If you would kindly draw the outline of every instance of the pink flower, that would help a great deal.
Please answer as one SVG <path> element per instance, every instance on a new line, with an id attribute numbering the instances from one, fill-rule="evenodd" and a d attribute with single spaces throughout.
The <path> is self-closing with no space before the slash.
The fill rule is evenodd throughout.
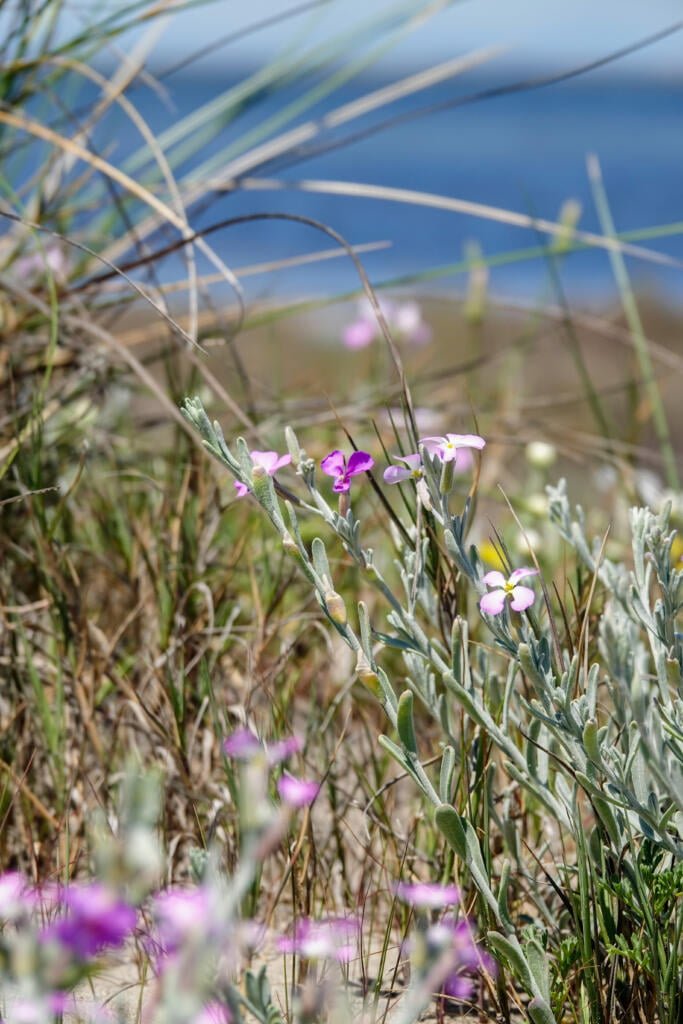
<path id="1" fill-rule="evenodd" d="M 205 1005 L 205 1006 L 198 1016 L 193 1019 L 192 1024 L 229 1024 L 233 1019 L 231 1012 L 224 1004 L 214 1001 Z"/>
<path id="2" fill-rule="evenodd" d="M 483 449 L 486 443 L 484 439 L 478 435 L 449 433 L 444 436 L 436 436 L 421 438 L 420 442 L 429 453 L 437 456 L 444 462 L 457 461 L 459 449 Z M 469 455 L 470 461 L 473 456 Z"/>
<path id="3" fill-rule="evenodd" d="M 458 887 L 454 885 L 443 886 L 435 883 L 409 883 L 399 882 L 396 887 L 396 894 L 403 900 L 413 906 L 429 909 L 435 909 L 460 903 L 461 894 Z"/>
<path id="4" fill-rule="evenodd" d="M 209 932 L 213 926 L 212 917 L 212 903 L 208 890 L 200 886 L 184 889 L 171 889 L 157 894 L 154 901 L 153 914 L 156 924 L 156 939 L 160 952 L 167 956 L 176 953 L 189 943 L 199 940 Z"/>
<path id="5" fill-rule="evenodd" d="M 405 456 L 394 456 L 397 460 L 405 463 L 405 466 L 390 466 L 384 471 L 383 478 L 387 484 L 396 484 L 411 479 L 418 481 L 423 478 L 422 458 L 418 453 L 413 453 Z"/>
<path id="6" fill-rule="evenodd" d="M 375 340 L 378 329 L 376 324 L 370 319 L 360 318 L 345 326 L 342 336 L 344 344 L 349 349 L 358 349 L 365 348 Z"/>
<path id="7" fill-rule="evenodd" d="M 489 615 L 497 615 L 503 611 L 506 597 L 509 595 L 511 599 L 511 607 L 516 611 L 522 611 L 529 607 L 535 600 L 535 593 L 531 588 L 518 585 L 518 581 L 523 578 L 538 575 L 538 569 L 521 568 L 514 571 L 507 580 L 500 571 L 490 571 L 483 578 L 483 582 L 489 586 L 495 588 L 482 597 L 479 603 L 480 610 Z"/>
<path id="8" fill-rule="evenodd" d="M 279 455 L 274 451 L 262 451 L 254 450 L 249 453 L 254 466 L 259 466 L 266 470 L 268 476 L 273 476 L 281 468 L 291 463 L 291 454 Z M 239 481 L 235 481 L 235 488 L 239 497 L 245 496 L 250 490 L 246 485 Z"/>
<path id="9" fill-rule="evenodd" d="M 324 473 L 335 478 L 333 489 L 336 493 L 349 492 L 351 485 L 351 477 L 369 471 L 374 465 L 374 460 L 368 453 L 361 451 L 354 451 L 347 461 L 343 453 L 338 450 L 334 450 L 321 461 L 321 468 Z"/>
<path id="10" fill-rule="evenodd" d="M 248 728 L 239 728 L 225 738 L 222 744 L 222 750 L 229 757 L 239 760 L 249 760 L 263 750 L 262 743 L 254 733 Z"/>
<path id="11" fill-rule="evenodd" d="M 320 787 L 316 781 L 298 779 L 286 773 L 278 781 L 277 788 L 282 800 L 291 807 L 298 809 L 311 805 L 318 795 Z"/>
<path id="12" fill-rule="evenodd" d="M 41 934 L 41 941 L 46 942 L 56 941 L 59 945 L 68 950 L 77 958 L 83 960 L 107 947 L 120 947 L 135 928 L 137 917 L 136 909 L 119 899 L 115 893 L 100 883 L 95 882 L 67 886 L 61 892 L 60 902 L 67 915 L 48 926 Z"/>
<path id="13" fill-rule="evenodd" d="M 341 963 L 347 963 L 357 952 L 357 944 L 358 922 L 353 918 L 340 917 L 320 920 L 302 919 L 296 922 L 292 937 L 281 937 L 278 941 L 278 949 L 284 953 L 294 953 L 306 959 L 334 959 Z"/>
<path id="14" fill-rule="evenodd" d="M 45 1024 L 45 1022 L 54 1020 L 57 1016 L 61 1017 L 66 1010 L 70 1009 L 74 999 L 59 991 L 45 993 L 28 998 L 21 998 L 13 1001 L 7 1011 L 7 1017 L 2 1018 L 3 1023 L 12 1024 Z"/>
<path id="15" fill-rule="evenodd" d="M 379 304 L 390 331 L 410 343 L 418 345 L 427 343 L 431 337 L 431 330 L 422 317 L 422 312 L 419 305 L 413 301 L 398 303 L 386 298 L 380 298 Z M 365 348 L 380 336 L 380 330 L 373 307 L 366 298 L 359 303 L 359 317 L 343 329 L 342 338 L 346 347 L 352 349 Z"/>
<path id="16" fill-rule="evenodd" d="M 260 754 L 264 753 L 264 744 L 249 728 L 239 728 L 224 740 L 222 746 L 223 752 L 228 756 L 235 759 L 247 761 Z M 277 741 L 265 748 L 266 759 L 269 765 L 273 766 L 288 758 L 302 749 L 302 741 L 297 736 L 290 736 Z"/>
<path id="17" fill-rule="evenodd" d="M 471 998 L 474 990 L 473 974 L 478 971 L 485 971 L 495 976 L 496 964 L 489 954 L 476 944 L 473 923 L 466 918 L 456 922 L 454 919 L 446 919 L 428 928 L 425 935 L 428 945 L 434 950 L 438 950 L 447 957 L 447 967 L 440 989 L 443 995 L 454 999 L 463 1000 Z"/>
<path id="18" fill-rule="evenodd" d="M 34 279 L 50 273 L 59 281 L 66 280 L 68 265 L 65 254 L 58 244 L 52 244 L 41 250 L 19 257 L 14 264 L 13 270 L 19 279 Z"/>

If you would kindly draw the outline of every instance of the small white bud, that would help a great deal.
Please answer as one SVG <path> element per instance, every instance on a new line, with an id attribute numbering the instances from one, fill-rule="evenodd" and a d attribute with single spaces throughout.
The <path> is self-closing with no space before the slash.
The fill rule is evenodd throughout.
<path id="1" fill-rule="evenodd" d="M 525 450 L 525 455 L 528 462 L 535 468 L 543 470 L 548 468 L 553 465 L 557 457 L 557 451 L 554 445 L 541 441 L 536 441 L 528 443 Z"/>

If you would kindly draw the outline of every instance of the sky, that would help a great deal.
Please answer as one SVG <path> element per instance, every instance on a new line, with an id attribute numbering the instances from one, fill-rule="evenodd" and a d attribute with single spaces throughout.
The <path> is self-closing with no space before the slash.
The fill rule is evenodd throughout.
<path id="1" fill-rule="evenodd" d="M 245 37 L 205 58 L 201 69 L 210 74 L 233 64 L 263 64 L 289 42 L 311 45 L 398 8 L 413 12 L 441 7 L 381 58 L 380 66 L 387 70 L 423 67 L 478 48 L 501 45 L 506 51 L 496 60 L 508 66 L 554 69 L 590 61 L 667 27 L 683 17 L 682 0 L 482 0 L 430 0 L 397 3 L 390 0 L 327 0 L 291 19 Z M 183 59 L 191 51 L 268 18 L 303 5 L 302 0 L 217 0 L 170 16 L 154 47 L 155 63 L 162 65 Z M 683 75 L 683 31 L 622 60 L 623 71 L 660 77 Z"/>

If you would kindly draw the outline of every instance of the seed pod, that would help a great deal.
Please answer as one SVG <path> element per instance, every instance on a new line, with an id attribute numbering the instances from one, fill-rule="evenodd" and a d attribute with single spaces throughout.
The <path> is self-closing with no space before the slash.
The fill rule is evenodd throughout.
<path id="1" fill-rule="evenodd" d="M 329 616 L 334 622 L 341 626 L 347 625 L 347 612 L 345 604 L 341 596 L 333 590 L 328 590 L 323 595 L 326 609 Z"/>

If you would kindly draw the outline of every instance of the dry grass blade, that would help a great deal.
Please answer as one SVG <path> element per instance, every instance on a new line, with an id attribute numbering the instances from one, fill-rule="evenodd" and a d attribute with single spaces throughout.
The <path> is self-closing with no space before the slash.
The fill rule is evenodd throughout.
<path id="1" fill-rule="evenodd" d="M 219 180 L 205 183 L 207 188 L 231 191 L 237 187 L 249 191 L 282 191 L 293 190 L 330 195 L 370 199 L 424 207 L 471 216 L 537 232 L 553 237 L 567 238 L 567 226 L 556 222 L 489 205 L 437 194 L 365 183 L 314 179 L 295 181 L 265 178 L 246 178 L 226 186 Z M 625 242 L 615 238 L 575 229 L 570 233 L 572 238 L 590 247 L 611 251 L 617 251 L 644 261 L 678 268 L 683 267 L 683 262 L 660 252 Z"/>
<path id="2" fill-rule="evenodd" d="M 91 127 L 96 124 L 109 106 L 115 104 L 120 107 L 135 126 L 149 147 L 176 208 L 176 212 L 182 224 L 183 238 L 188 239 L 192 233 L 182 198 L 171 167 L 151 128 L 135 107 L 122 92 L 129 80 L 129 75 L 120 75 L 116 84 L 112 85 L 107 78 L 88 66 L 76 61 L 63 58 L 55 58 L 49 62 L 65 68 L 69 68 L 98 85 L 105 96 L 95 107 L 89 119 L 89 124 L 84 125 L 79 135 L 86 141 Z M 196 344 L 198 312 L 197 273 L 192 244 L 183 247 L 188 269 L 189 313 L 188 333 L 193 344 Z M 137 64 L 133 63 L 130 71 L 132 75 Z"/>
<path id="3" fill-rule="evenodd" d="M 0 124 L 4 124 L 25 132 L 48 143 L 80 160 L 120 185 L 133 196 L 154 210 L 165 223 L 169 223 L 184 235 L 189 225 L 170 207 L 151 192 L 135 181 L 123 171 L 102 158 L 92 153 L 76 142 L 63 136 L 32 118 L 0 109 Z M 239 301 L 241 320 L 244 312 L 244 303 L 241 286 L 233 273 L 202 237 L 193 232 L 191 237 L 205 256 L 223 275 L 225 279 L 233 288 Z"/>

